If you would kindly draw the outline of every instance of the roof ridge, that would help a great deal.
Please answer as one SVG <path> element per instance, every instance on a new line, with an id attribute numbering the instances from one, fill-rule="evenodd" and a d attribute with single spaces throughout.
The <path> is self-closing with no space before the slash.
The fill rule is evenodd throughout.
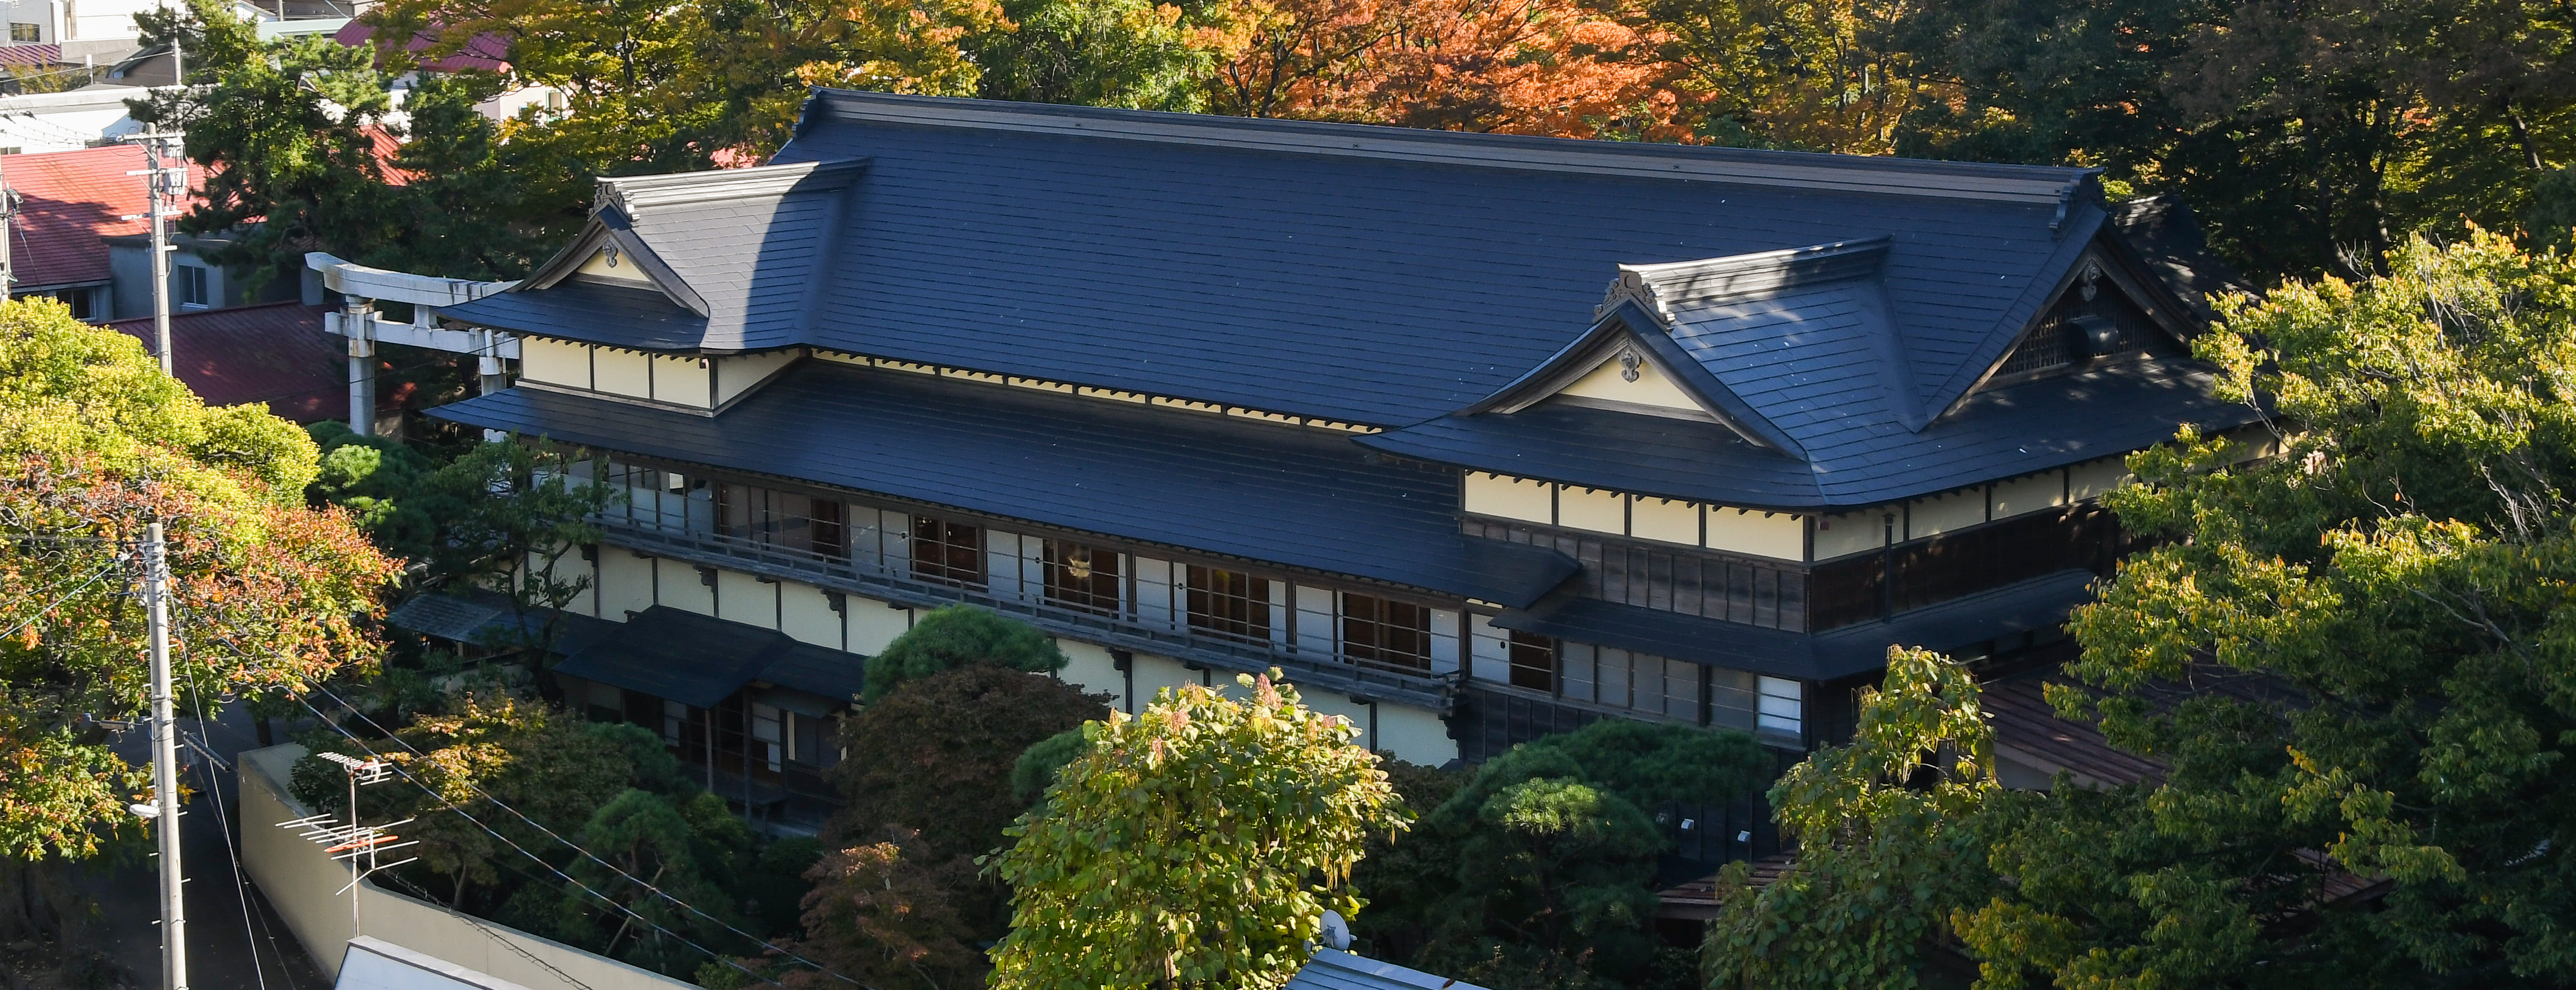
<path id="1" fill-rule="evenodd" d="M 1395 127 L 875 93 L 817 87 L 799 126 L 800 135 L 826 116 L 841 120 L 1228 147 L 1246 150 L 1401 160 L 1454 166 L 1574 172 L 1681 181 L 1698 181 L 2052 205 L 2076 196 L 2098 170 L 2047 166 L 2010 165 L 1461 132 Z"/>
<path id="2" fill-rule="evenodd" d="M 1876 273 L 1894 239 L 1889 234 L 1872 238 L 1668 263 L 1618 265 L 1620 273 L 1594 311 L 1595 320 L 1603 318 L 1623 300 L 1633 299 L 1669 327 L 1674 319 L 1670 306 L 1691 303 L 1707 303 L 1769 295 L 1788 288 L 1864 277 Z"/>
<path id="3" fill-rule="evenodd" d="M 645 176 L 599 177 L 595 208 L 616 206 L 632 216 L 637 210 L 729 199 L 778 195 L 801 191 L 824 191 L 845 188 L 865 165 L 865 159 L 853 158 L 729 169 L 719 169 Z"/>

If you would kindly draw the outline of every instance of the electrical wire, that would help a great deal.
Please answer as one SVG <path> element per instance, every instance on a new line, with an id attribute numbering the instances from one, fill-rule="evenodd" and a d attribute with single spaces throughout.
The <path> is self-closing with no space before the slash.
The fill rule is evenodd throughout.
<path id="1" fill-rule="evenodd" d="M 482 798 L 581 856 L 647 892 L 769 951 L 773 951 L 842 981 L 869 990 L 865 985 L 820 963 L 773 944 L 699 908 L 616 866 L 507 804 L 468 780 L 466 785 Z M 558 876 L 652 928 L 764 982 L 774 982 L 659 925 L 575 879 L 497 831 L 413 776 L 397 763 L 396 772 L 487 833 L 509 845 Z M 423 753 L 323 685 L 315 684 L 313 689 L 330 698 L 378 732 L 417 757 Z M 345 727 L 329 719 L 307 697 L 297 696 L 297 701 L 374 758 L 379 755 Z M 231 630 L 230 623 L 210 616 L 197 615 L 199 619 Z"/>
<path id="2" fill-rule="evenodd" d="M 548 971 L 560 979 L 582 990 L 594 990 L 590 986 L 530 952 L 513 940 L 486 925 L 480 920 L 465 912 L 451 910 L 453 914 L 487 937 Z M 407 889 L 420 899 L 435 904 L 435 897 L 421 887 L 396 873 L 388 872 L 383 875 L 388 881 Z"/>
<path id="3" fill-rule="evenodd" d="M 125 554 L 119 554 L 77 586 L 40 610 L 33 616 L 0 634 L 0 639 L 12 636 L 41 620 L 62 604 L 126 561 Z"/>
<path id="4" fill-rule="evenodd" d="M 253 962 L 255 977 L 261 990 L 266 990 L 264 967 L 259 958 L 258 945 L 251 932 L 252 924 L 249 886 L 242 873 L 241 862 L 219 787 L 215 782 L 208 780 L 206 790 L 213 802 L 236 884 L 236 895 L 241 904 L 245 939 Z M 207 728 L 202 689 L 197 680 L 194 670 L 187 667 L 183 661 L 181 669 L 186 673 L 198 724 L 198 748 L 212 758 L 214 754 Z"/>
<path id="5" fill-rule="evenodd" d="M 649 928 L 733 968 L 766 985 L 781 986 L 777 982 L 742 965 L 731 957 L 717 953 L 645 917 L 640 913 L 596 890 L 494 829 L 423 782 L 411 776 L 406 767 L 389 762 L 395 773 L 438 800 L 450 810 L 576 888 L 620 911 Z M 382 755 L 345 727 L 334 722 L 308 699 L 300 696 L 297 700 L 316 715 L 317 720 L 335 729 L 372 759 L 382 759 Z M 703 913 L 672 896 L 656 890 L 666 900 L 697 913 Z M 856 985 L 865 986 L 826 968 L 822 971 Z M 631 880 L 631 876 L 611 865 L 610 869 Z"/>
<path id="6" fill-rule="evenodd" d="M 500 800 L 467 780 L 476 794 L 587 859 L 648 891 L 665 899 L 756 944 L 775 949 L 765 941 L 693 906 L 622 870 Z M 327 686 L 315 684 L 315 690 L 337 702 L 386 738 L 391 740 L 416 756 L 425 754 L 366 715 L 354 705 L 332 692 Z M 781 954 L 822 972 L 852 983 L 857 983 L 819 963 L 779 948 Z"/>

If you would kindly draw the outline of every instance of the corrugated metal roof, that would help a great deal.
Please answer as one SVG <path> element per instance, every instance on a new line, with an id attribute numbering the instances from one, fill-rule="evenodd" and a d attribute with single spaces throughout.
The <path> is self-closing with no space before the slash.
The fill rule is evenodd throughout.
<path id="1" fill-rule="evenodd" d="M 126 173 L 145 168 L 145 157 L 139 145 L 117 145 L 73 151 L 9 155 L 0 161 L 0 180 L 22 197 L 19 216 L 9 229 L 16 290 L 106 282 L 112 277 L 104 237 L 147 232 L 149 223 L 138 216 L 147 210 L 144 178 Z M 190 163 L 190 188 L 202 186 L 203 169 Z"/>
<path id="2" fill-rule="evenodd" d="M 1454 476 L 1375 460 L 1340 434 L 1233 417 L 819 361 L 806 361 L 718 417 L 709 417 L 522 387 L 439 408 L 432 414 L 459 422 L 684 463 L 792 478 L 1071 530 L 1392 583 L 1507 604 L 1526 604 L 1571 575 L 1576 564 L 1555 551 L 1466 537 L 1458 531 Z"/>
<path id="3" fill-rule="evenodd" d="M 330 309 L 290 301 L 174 314 L 170 321 L 175 374 L 209 405 L 266 404 L 274 414 L 299 423 L 346 419 L 348 402 L 347 359 L 344 341 L 322 330 L 322 315 Z M 152 317 L 116 320 L 107 325 L 153 346 L 156 332 Z"/>
<path id="4" fill-rule="evenodd" d="M 823 91 L 777 163 L 865 162 L 847 191 L 785 192 L 763 206 L 669 204 L 632 210 L 634 231 L 709 297 L 739 296 L 697 328 L 666 302 L 641 334 L 631 317 L 536 299 L 569 288 L 515 290 L 445 312 L 452 317 L 506 329 L 634 347 L 731 351 L 809 344 L 856 353 L 1395 427 L 1434 418 L 1485 397 L 1580 336 L 1619 267 L 1887 238 L 1880 293 L 1915 380 L 1926 395 L 1955 394 L 2027 323 L 2100 228 L 2104 214 L 2085 171 L 1515 137 Z M 1819 390 L 1784 402 L 1824 402 Z"/>
<path id="5" fill-rule="evenodd" d="M 1326 948 L 1317 950 L 1311 959 L 1285 986 L 1287 990 L 1485 990 L 1478 986 L 1338 950 Z"/>

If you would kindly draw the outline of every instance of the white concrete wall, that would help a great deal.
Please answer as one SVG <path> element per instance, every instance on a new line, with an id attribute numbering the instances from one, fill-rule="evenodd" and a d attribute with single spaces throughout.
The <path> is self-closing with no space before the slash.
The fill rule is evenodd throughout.
<path id="1" fill-rule="evenodd" d="M 293 799 L 286 783 L 293 762 L 306 754 L 303 746 L 290 744 L 241 753 L 237 770 L 241 808 L 243 865 L 293 934 L 326 974 L 337 977 L 349 938 L 361 933 L 537 990 L 571 987 L 564 975 L 596 990 L 690 990 L 694 985 L 487 921 L 473 920 L 448 909 L 363 882 L 357 890 L 357 919 L 353 925 L 349 895 L 334 893 L 347 884 L 347 866 L 331 860 L 322 847 L 274 824 L 314 813 Z M 230 985 L 230 973 L 203 984 Z M 412 786 L 398 779 L 378 786 Z"/>

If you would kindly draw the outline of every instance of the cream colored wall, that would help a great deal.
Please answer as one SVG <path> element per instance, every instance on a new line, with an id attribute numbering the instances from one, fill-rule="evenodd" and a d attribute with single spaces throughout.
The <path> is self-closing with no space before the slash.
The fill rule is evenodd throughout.
<path id="1" fill-rule="evenodd" d="M 592 355 L 593 387 L 596 391 L 633 398 L 650 400 L 652 389 L 650 357 L 646 354 L 609 348 L 595 348 Z"/>
<path id="2" fill-rule="evenodd" d="M 1702 542 L 1702 505 L 1693 502 L 1638 496 L 1633 498 L 1629 509 L 1631 521 L 1631 535 L 1641 538 L 1697 546 Z"/>
<path id="3" fill-rule="evenodd" d="M 242 865 L 290 931 L 326 976 L 336 977 L 345 958 L 345 944 L 358 932 L 535 990 L 579 986 L 641 990 L 694 990 L 692 985 L 489 921 L 469 920 L 456 912 L 366 883 L 357 888 L 358 919 L 353 931 L 349 894 L 337 893 L 348 880 L 347 867 L 330 859 L 323 847 L 275 824 L 313 813 L 292 798 L 285 781 L 293 762 L 306 754 L 303 746 L 291 744 L 241 753 L 237 763 Z M 201 974 L 200 985 L 237 985 L 238 974 Z"/>
<path id="4" fill-rule="evenodd" d="M 836 649 L 843 648 L 844 622 L 842 615 L 832 610 L 830 599 L 822 589 L 802 582 L 786 581 L 776 586 L 780 608 L 780 630 L 801 642 Z"/>
<path id="5" fill-rule="evenodd" d="M 635 266 L 631 259 L 621 254 L 616 265 L 608 264 L 607 251 L 603 248 L 592 253 L 576 271 L 581 275 L 650 286 L 653 282 Z"/>
<path id="6" fill-rule="evenodd" d="M 1560 486 L 1556 496 L 1557 512 L 1556 525 L 1619 535 L 1626 534 L 1626 497 L 1616 492 L 1571 486 Z"/>
<path id="7" fill-rule="evenodd" d="M 1918 499 L 1910 503 L 1902 521 L 1907 539 L 1918 539 L 1987 522 L 1985 492 L 1982 487 Z"/>
<path id="8" fill-rule="evenodd" d="M 1815 559 L 1821 561 L 1853 553 L 1882 549 L 1886 544 L 1885 510 L 1872 509 L 1864 511 L 1819 517 L 1814 548 Z"/>
<path id="9" fill-rule="evenodd" d="M 1397 758 L 1420 765 L 1438 767 L 1458 758 L 1460 754 L 1455 740 L 1449 738 L 1446 724 L 1435 714 L 1428 710 L 1402 705 L 1381 703 L 1378 715 L 1378 733 L 1375 748 L 1393 753 Z"/>
<path id="10" fill-rule="evenodd" d="M 1547 524 L 1554 523 L 1551 485 L 1543 481 L 1522 479 L 1481 472 L 1467 472 L 1464 477 L 1462 497 L 1464 510 L 1469 513 Z"/>
<path id="11" fill-rule="evenodd" d="M 716 381 L 716 402 L 720 404 L 729 402 L 801 356 L 798 352 L 784 351 L 713 359 Z"/>
<path id="12" fill-rule="evenodd" d="M 1707 512 L 1707 547 L 1721 551 L 1793 561 L 1805 560 L 1806 555 L 1805 526 L 1802 517 L 1783 513 L 1770 513 L 1713 506 Z"/>
<path id="13" fill-rule="evenodd" d="M 709 616 L 715 615 L 715 589 L 706 585 L 697 568 L 685 562 L 658 558 L 655 562 L 657 574 L 657 603 Z"/>
<path id="14" fill-rule="evenodd" d="M 848 599 L 845 621 L 847 649 L 852 652 L 873 656 L 911 627 L 912 610 L 892 608 L 880 600 L 854 596 Z"/>
<path id="15" fill-rule="evenodd" d="M 2077 501 L 2096 498 L 2133 479 L 2125 465 L 2125 457 L 2112 457 L 2080 464 L 2069 469 L 2068 493 Z"/>
<path id="16" fill-rule="evenodd" d="M 1059 638 L 1054 641 L 1067 658 L 1068 664 L 1060 674 L 1063 680 L 1088 693 L 1105 693 L 1111 696 L 1110 705 L 1120 711 L 1130 710 L 1124 691 L 1124 675 L 1116 669 L 1114 659 L 1105 647 L 1079 641 Z"/>
<path id="17" fill-rule="evenodd" d="M 1994 484 L 1990 496 L 1993 518 L 1998 519 L 2059 507 L 2065 504 L 2066 479 L 2061 472 L 2052 471 L 2046 473 Z"/>
<path id="18" fill-rule="evenodd" d="M 718 569 L 715 592 L 716 618 L 773 629 L 778 627 L 779 604 L 777 586 L 749 574 L 728 569 Z"/>
<path id="19" fill-rule="evenodd" d="M 655 401 L 698 408 L 711 408 L 710 398 L 709 371 L 700 365 L 700 359 L 692 356 L 651 355 L 652 393 L 650 397 Z"/>
<path id="20" fill-rule="evenodd" d="M 591 389 L 590 346 L 545 338 L 521 337 L 520 342 L 520 374 L 523 379 L 581 389 Z"/>
<path id="21" fill-rule="evenodd" d="M 1619 361 L 1614 356 L 1574 382 L 1559 390 L 1556 394 L 1620 402 L 1692 412 L 1703 412 L 1702 407 L 1666 375 L 1650 360 L 1641 360 L 1636 370 L 1639 377 L 1633 382 L 1627 380 Z"/>
<path id="22" fill-rule="evenodd" d="M 598 551 L 597 570 L 599 617 L 615 621 L 625 621 L 629 611 L 640 612 L 654 605 L 654 561 L 637 557 L 631 550 L 603 544 Z"/>

